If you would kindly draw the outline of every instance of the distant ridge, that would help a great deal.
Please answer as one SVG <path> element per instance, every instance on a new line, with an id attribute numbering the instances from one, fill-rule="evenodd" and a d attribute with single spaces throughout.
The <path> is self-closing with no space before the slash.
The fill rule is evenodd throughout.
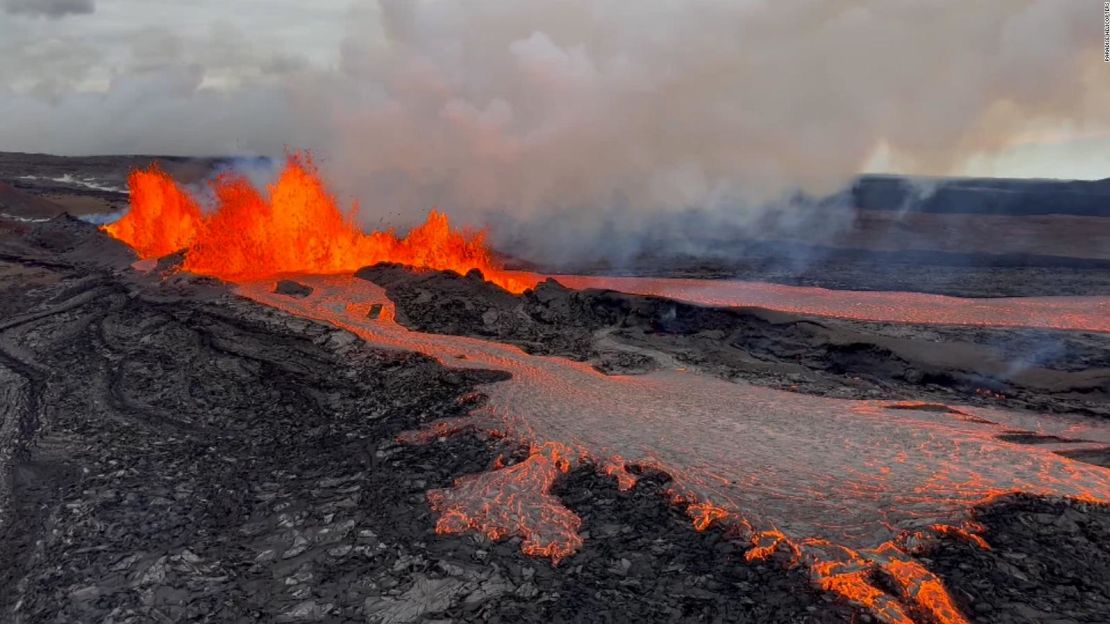
<path id="1" fill-rule="evenodd" d="M 65 208 L 59 204 L 20 190 L 0 180 L 0 212 L 15 217 L 29 219 L 35 219 L 53 217 L 65 212 Z"/>
<path id="2" fill-rule="evenodd" d="M 864 175 L 857 180 L 850 192 L 854 205 L 863 210 L 961 214 L 978 214 L 1024 216 L 1057 214 L 1061 215 L 1110 217 L 1110 178 L 1091 181 L 1073 180 L 988 178 L 927 178 L 891 175 Z"/>

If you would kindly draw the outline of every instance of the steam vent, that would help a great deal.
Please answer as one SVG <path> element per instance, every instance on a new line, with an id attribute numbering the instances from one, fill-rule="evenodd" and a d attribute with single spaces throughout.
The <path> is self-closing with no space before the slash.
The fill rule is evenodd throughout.
<path id="1" fill-rule="evenodd" d="M 1110 8 L 1047 0 L 780 2 L 491 0 L 204 3 L 9 0 L 1 9 L 0 114 L 0 623 L 146 622 L 401 623 L 1092 624 L 1110 623 L 1110 160 L 1110 26 Z"/>

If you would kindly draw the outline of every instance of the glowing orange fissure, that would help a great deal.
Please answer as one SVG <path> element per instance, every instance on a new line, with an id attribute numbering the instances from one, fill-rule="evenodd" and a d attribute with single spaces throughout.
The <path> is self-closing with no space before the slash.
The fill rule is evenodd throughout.
<path id="1" fill-rule="evenodd" d="M 327 190 L 309 156 L 295 153 L 288 156 L 283 171 L 263 196 L 243 175 L 225 174 L 210 183 L 216 203 L 214 212 L 201 211 L 200 202 L 154 165 L 147 169 L 132 172 L 129 178 L 131 209 L 122 219 L 102 229 L 132 247 L 143 260 L 187 250 L 182 270 L 237 282 L 288 273 L 343 273 L 381 262 L 394 262 L 420 268 L 455 271 L 461 275 L 478 268 L 486 279 L 516 294 L 535 285 L 536 279 L 503 271 L 486 246 L 484 232 L 453 231 L 445 214 L 432 210 L 424 223 L 401 238 L 391 230 L 364 233 L 354 223 L 357 206 L 345 215 Z"/>

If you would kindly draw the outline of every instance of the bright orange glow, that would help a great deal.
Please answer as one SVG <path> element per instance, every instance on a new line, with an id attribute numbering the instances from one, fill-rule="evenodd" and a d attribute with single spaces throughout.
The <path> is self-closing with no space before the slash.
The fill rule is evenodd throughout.
<path id="1" fill-rule="evenodd" d="M 967 541 L 984 550 L 991 550 L 991 548 L 984 538 L 974 531 L 982 532 L 985 528 L 975 523 L 967 523 L 967 527 L 960 527 L 942 524 L 934 524 L 929 527 L 930 530 L 937 534 L 950 536 Z"/>
<path id="2" fill-rule="evenodd" d="M 907 609 L 923 616 L 925 621 L 941 624 L 968 624 L 966 620 L 955 606 L 940 579 L 926 569 L 918 562 L 909 558 L 895 542 L 887 542 L 874 549 L 859 552 L 818 539 L 809 539 L 801 541 L 800 548 L 810 562 L 810 572 L 819 587 L 866 608 L 882 622 L 890 624 L 913 624 L 915 620 L 908 615 Z M 879 570 L 894 583 L 902 603 L 877 588 L 871 578 Z"/>
<path id="3" fill-rule="evenodd" d="M 431 490 L 427 495 L 431 508 L 441 514 L 436 526 L 436 532 L 442 534 L 457 534 L 472 530 L 480 531 L 494 541 L 513 535 L 522 538 L 522 551 L 529 555 L 550 558 L 555 563 L 577 551 L 582 546 L 582 539 L 578 532 L 582 521 L 574 512 L 564 507 L 550 492 L 556 478 L 570 470 L 572 460 L 577 456 L 568 448 L 558 443 L 548 443 L 532 448 L 530 456 L 522 462 L 490 472 L 467 476 L 457 480 L 451 489 Z"/>
<path id="4" fill-rule="evenodd" d="M 237 282 L 287 273 L 344 273 L 381 262 L 394 262 L 421 268 L 454 271 L 462 275 L 476 268 L 490 281 L 518 294 L 535 283 L 535 279 L 503 272 L 485 244 L 484 232 L 462 232 L 451 229 L 445 214 L 432 210 L 425 223 L 399 238 L 392 230 L 363 233 L 354 223 L 355 210 L 345 215 L 325 187 L 308 155 L 291 154 L 276 182 L 263 195 L 240 175 L 222 175 L 212 183 L 217 209 L 209 214 L 201 213 L 199 203 L 156 166 L 130 174 L 131 210 L 116 223 L 104 227 L 109 234 L 133 247 L 144 260 L 187 249 L 183 270 Z"/>
<path id="5" fill-rule="evenodd" d="M 853 603 L 866 608 L 883 622 L 890 624 L 914 624 L 898 602 L 869 583 L 870 570 L 864 569 L 843 572 L 838 570 L 838 566 L 831 565 L 824 569 L 817 569 L 817 585 L 824 590 L 843 597 Z"/>
<path id="6" fill-rule="evenodd" d="M 707 502 L 702 502 L 689 505 L 686 510 L 687 515 L 691 518 L 695 530 L 701 532 L 706 530 L 715 522 L 725 519 L 729 515 L 727 511 L 717 506 Z"/>
<path id="7" fill-rule="evenodd" d="M 882 567 L 895 582 L 904 598 L 917 606 L 941 624 L 964 624 L 968 621 L 961 615 L 940 579 L 923 567 L 919 562 L 903 559 L 893 559 Z"/>
<path id="8" fill-rule="evenodd" d="M 795 562 L 801 558 L 801 551 L 785 534 L 776 529 L 770 529 L 753 534 L 751 538 L 752 547 L 745 554 L 745 558 L 748 562 L 766 560 L 778 550 L 784 547 L 791 551 Z"/>
<path id="9" fill-rule="evenodd" d="M 135 249 L 141 258 L 157 258 L 189 247 L 197 238 L 202 225 L 201 212 L 196 202 L 179 188 L 174 180 L 153 165 L 149 170 L 142 172 L 133 172 L 129 178 L 131 209 L 124 217 L 103 228 L 112 236 L 123 241 Z"/>
<path id="10" fill-rule="evenodd" d="M 631 490 L 637 484 L 637 479 L 635 475 L 631 474 L 628 470 L 624 459 L 619 456 L 614 456 L 600 466 L 602 473 L 613 478 L 617 481 L 618 490 L 623 492 Z"/>

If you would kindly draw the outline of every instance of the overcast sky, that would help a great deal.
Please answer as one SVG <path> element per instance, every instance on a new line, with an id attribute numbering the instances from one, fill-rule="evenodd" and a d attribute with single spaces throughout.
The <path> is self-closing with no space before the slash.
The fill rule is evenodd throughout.
<path id="1" fill-rule="evenodd" d="M 346 20 L 351 14 L 351 0 L 314 0 L 308 3 L 285 0 L 191 0 L 187 2 L 156 0 L 1 0 L 7 12 L 0 21 L 0 44 L 3 54 L 0 76 L 6 86 L 20 93 L 35 93 L 47 96 L 72 91 L 107 91 L 114 77 L 170 65 L 201 65 L 205 70 L 204 86 L 228 87 L 283 69 L 305 66 L 332 67 L 337 63 L 340 40 L 344 37 Z"/>
<path id="2" fill-rule="evenodd" d="M 497 204 L 543 196 L 551 185 L 586 177 L 577 163 L 595 156 L 638 164 L 602 170 L 630 187 L 655 184 L 661 202 L 686 203 L 721 193 L 731 179 L 753 170 L 749 186 L 768 178 L 821 189 L 842 173 L 862 170 L 1083 178 L 1110 177 L 1110 115 L 1105 113 L 1110 66 L 1101 64 L 1101 3 L 1084 0 L 989 0 L 920 2 L 901 0 L 672 1 L 418 0 L 352 2 L 348 0 L 0 0 L 0 149 L 65 153 L 153 152 L 169 154 L 280 153 L 284 146 L 307 146 L 370 171 L 445 172 L 420 181 L 444 196 Z M 559 176 L 505 194 L 488 191 L 491 176 L 535 177 L 531 171 L 505 166 L 505 159 L 538 161 Z M 627 190 L 587 180 L 585 185 L 600 196 Z M 617 129 L 600 143 L 598 128 Z"/>

